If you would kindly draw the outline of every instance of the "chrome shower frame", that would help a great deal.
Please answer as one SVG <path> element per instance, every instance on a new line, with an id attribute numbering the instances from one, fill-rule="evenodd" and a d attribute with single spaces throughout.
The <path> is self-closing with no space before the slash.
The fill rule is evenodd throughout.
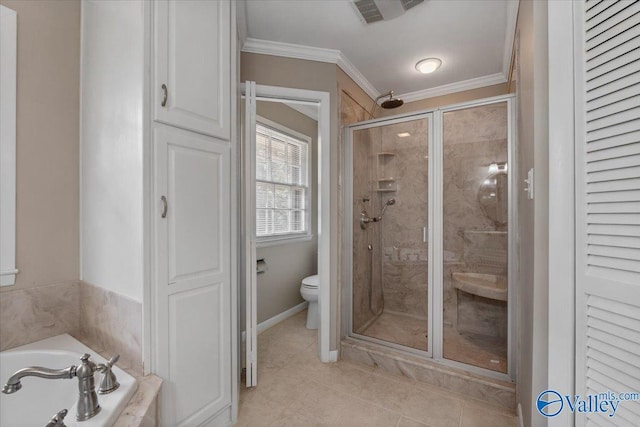
<path id="1" fill-rule="evenodd" d="M 515 94 L 510 94 L 456 104 L 439 108 L 423 110 L 355 123 L 344 128 L 345 149 L 342 166 L 343 180 L 343 201 L 344 215 L 342 233 L 342 263 L 343 267 L 341 292 L 342 308 L 341 336 L 353 338 L 396 350 L 400 353 L 417 355 L 441 364 L 455 368 L 460 368 L 473 373 L 505 381 L 515 381 L 516 369 L 516 342 L 517 320 L 516 315 L 517 289 L 515 285 L 519 262 L 516 251 L 516 232 L 518 228 L 515 208 L 518 204 L 518 178 L 515 112 Z M 493 104 L 507 102 L 507 124 L 509 176 L 508 185 L 509 202 L 508 215 L 509 226 L 508 233 L 508 370 L 506 374 L 448 359 L 443 358 L 443 237 L 442 190 L 443 170 L 442 135 L 443 113 Z M 428 262 L 429 267 L 428 302 L 429 315 L 428 334 L 428 352 L 362 335 L 353 332 L 352 310 L 353 296 L 353 202 L 353 141 L 352 136 L 354 131 L 409 121 L 418 120 L 428 117 L 429 123 L 429 176 L 428 189 L 429 193 Z"/>

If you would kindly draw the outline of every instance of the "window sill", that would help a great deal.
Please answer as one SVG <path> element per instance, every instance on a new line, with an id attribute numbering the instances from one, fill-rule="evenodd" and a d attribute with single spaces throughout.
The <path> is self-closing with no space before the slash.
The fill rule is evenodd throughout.
<path id="1" fill-rule="evenodd" d="M 258 238 L 256 242 L 256 248 L 261 248 L 280 245 L 291 244 L 312 241 L 315 235 L 309 234 L 304 235 L 286 236 L 274 236 L 270 237 Z"/>

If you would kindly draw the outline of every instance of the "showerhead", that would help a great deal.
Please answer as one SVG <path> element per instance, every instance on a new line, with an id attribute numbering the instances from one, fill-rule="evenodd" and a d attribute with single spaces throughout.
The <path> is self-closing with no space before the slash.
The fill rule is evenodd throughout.
<path id="1" fill-rule="evenodd" d="M 372 107 L 370 114 L 370 119 L 372 119 L 376 108 L 378 106 L 377 101 L 383 98 L 388 97 L 390 98 L 381 103 L 380 106 L 385 109 L 391 109 L 399 107 L 403 105 L 404 101 L 398 98 L 393 98 L 394 91 L 389 91 L 388 93 L 378 96 L 375 100 Z"/>
<path id="2" fill-rule="evenodd" d="M 403 105 L 404 101 L 401 99 L 397 98 L 393 98 L 393 95 L 391 95 L 390 99 L 386 100 L 381 103 L 381 107 L 385 109 L 392 109 L 397 108 Z"/>
<path id="3" fill-rule="evenodd" d="M 382 220 L 383 217 L 385 213 L 387 207 L 390 206 L 394 205 L 396 202 L 395 198 L 390 198 L 392 199 L 387 200 L 383 207 L 380 215 L 378 218 L 378 220 Z"/>

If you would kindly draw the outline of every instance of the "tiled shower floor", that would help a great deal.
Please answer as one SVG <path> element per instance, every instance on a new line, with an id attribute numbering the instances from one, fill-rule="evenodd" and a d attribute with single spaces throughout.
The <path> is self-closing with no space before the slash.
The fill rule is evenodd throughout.
<path id="1" fill-rule="evenodd" d="M 306 310 L 258 335 L 258 387 L 250 389 L 241 386 L 238 426 L 286 426 L 303 427 L 312 426 L 353 427 L 517 427 L 517 418 L 512 414 L 483 402 L 433 386 L 389 374 L 377 368 L 342 361 L 328 364 L 321 363 L 317 357 L 316 332 L 305 329 Z"/>
<path id="2" fill-rule="evenodd" d="M 507 373 L 507 343 L 505 339 L 461 332 L 452 327 L 444 326 L 444 343 L 443 354 L 445 358 L 500 372 Z M 427 347 L 427 320 L 398 313 L 384 311 L 370 326 L 360 333 L 363 335 L 426 351 Z"/>

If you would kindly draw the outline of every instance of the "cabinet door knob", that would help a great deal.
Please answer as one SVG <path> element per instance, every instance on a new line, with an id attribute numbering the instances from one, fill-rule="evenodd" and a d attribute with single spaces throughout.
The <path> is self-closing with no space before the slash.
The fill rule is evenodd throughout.
<path id="1" fill-rule="evenodd" d="M 167 102 L 168 94 L 168 90 L 166 84 L 162 84 L 161 88 L 163 92 L 163 98 L 161 104 L 162 107 L 165 107 Z"/>
<path id="2" fill-rule="evenodd" d="M 163 210 L 161 214 L 161 218 L 166 218 L 168 207 L 168 205 L 166 197 L 164 195 L 162 196 L 161 197 L 161 201 L 163 204 Z"/>

